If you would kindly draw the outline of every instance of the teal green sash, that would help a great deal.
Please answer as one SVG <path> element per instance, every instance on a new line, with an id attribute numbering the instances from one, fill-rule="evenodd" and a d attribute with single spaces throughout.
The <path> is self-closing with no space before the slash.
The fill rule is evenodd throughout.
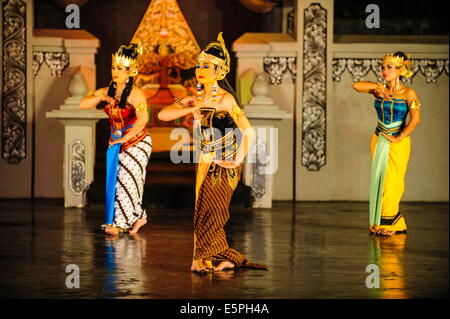
<path id="1" fill-rule="evenodd" d="M 384 182 L 384 178 L 386 173 L 390 148 L 390 141 L 380 134 L 378 139 L 372 164 L 371 172 L 370 191 L 370 200 L 369 204 L 370 208 L 369 221 L 369 226 L 380 225 L 381 219 L 381 210 L 382 194 Z M 390 124 L 383 124 L 383 126 L 389 129 L 402 125 L 402 121 L 398 121 Z"/>

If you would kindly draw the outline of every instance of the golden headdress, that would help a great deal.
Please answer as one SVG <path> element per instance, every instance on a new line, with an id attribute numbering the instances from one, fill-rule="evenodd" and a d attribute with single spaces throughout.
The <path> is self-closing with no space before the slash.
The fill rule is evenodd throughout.
<path id="1" fill-rule="evenodd" d="M 142 52 L 142 46 L 138 43 L 133 43 L 126 45 L 121 45 L 117 51 L 112 56 L 112 63 L 116 65 L 122 65 L 128 68 L 129 72 L 129 76 L 135 77 L 138 73 L 138 57 Z"/>
<path id="2" fill-rule="evenodd" d="M 197 58 L 198 62 L 209 62 L 217 66 L 217 73 L 216 80 L 222 80 L 230 70 L 230 56 L 226 47 L 224 40 L 222 36 L 222 32 L 220 32 L 217 38 L 217 41 L 214 41 L 208 44 L 205 49 L 201 51 Z"/>
<path id="3" fill-rule="evenodd" d="M 391 54 L 387 54 L 383 57 L 382 62 L 384 64 L 391 64 L 400 69 L 400 75 L 406 77 L 410 77 L 413 75 L 412 68 L 412 63 L 410 57 L 410 55 L 406 55 L 406 61 L 402 56 Z"/>

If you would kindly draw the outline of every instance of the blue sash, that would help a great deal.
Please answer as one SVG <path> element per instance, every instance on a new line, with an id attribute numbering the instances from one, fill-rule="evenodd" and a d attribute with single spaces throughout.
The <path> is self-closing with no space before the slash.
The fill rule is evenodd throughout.
<path id="1" fill-rule="evenodd" d="M 106 162 L 106 202 L 105 206 L 106 220 L 106 224 L 110 226 L 113 222 L 114 216 L 114 208 L 116 188 L 118 168 L 119 157 L 120 149 L 122 144 L 118 143 L 113 145 L 109 147 L 107 151 Z M 133 124 L 129 126 L 120 130 L 122 133 L 133 126 Z M 114 140 L 117 140 L 119 137 L 111 133 Z"/>

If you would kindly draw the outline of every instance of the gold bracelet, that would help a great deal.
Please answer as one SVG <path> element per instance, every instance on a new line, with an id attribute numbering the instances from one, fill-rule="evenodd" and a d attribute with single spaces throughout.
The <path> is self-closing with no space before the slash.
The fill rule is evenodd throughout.
<path id="1" fill-rule="evenodd" d="M 93 91 L 89 92 L 86 96 L 87 97 L 93 97 L 94 96 L 95 98 L 96 94 L 95 96 L 95 91 Z"/>

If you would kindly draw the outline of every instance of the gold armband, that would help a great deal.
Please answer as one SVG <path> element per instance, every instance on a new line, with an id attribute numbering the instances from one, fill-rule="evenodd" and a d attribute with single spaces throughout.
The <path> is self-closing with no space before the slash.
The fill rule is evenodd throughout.
<path id="1" fill-rule="evenodd" d="M 180 101 L 184 100 L 182 99 L 184 98 L 177 98 L 173 104 L 178 104 L 182 106 L 183 108 L 187 106 L 186 105 Z"/>
<path id="2" fill-rule="evenodd" d="M 237 105 L 233 105 L 232 109 L 231 116 L 237 120 L 239 120 L 239 116 L 243 113 L 242 109 L 238 106 Z"/>
<path id="3" fill-rule="evenodd" d="M 136 107 L 135 105 L 135 110 L 140 112 L 141 111 L 146 111 L 147 109 L 147 103 L 145 102 L 140 102 Z"/>
<path id="4" fill-rule="evenodd" d="M 89 92 L 86 96 L 87 97 L 95 97 L 96 95 L 95 96 L 95 91 L 93 91 Z"/>
<path id="5" fill-rule="evenodd" d="M 413 110 L 420 110 L 421 104 L 419 100 L 418 99 L 414 99 L 411 104 L 411 105 L 410 109 Z"/>

